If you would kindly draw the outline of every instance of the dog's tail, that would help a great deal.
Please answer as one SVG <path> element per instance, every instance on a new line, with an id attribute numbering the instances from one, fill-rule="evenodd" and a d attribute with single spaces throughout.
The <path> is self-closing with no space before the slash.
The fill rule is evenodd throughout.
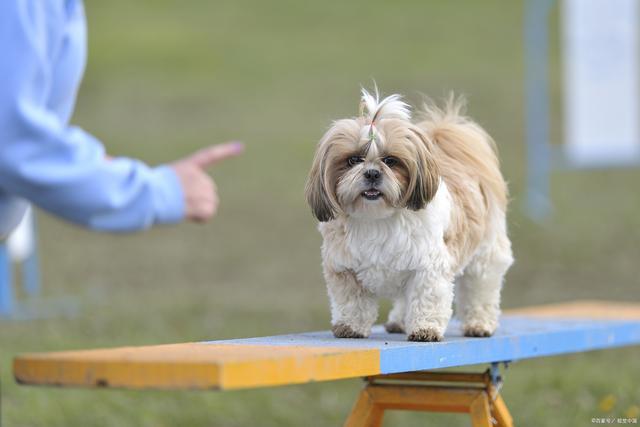
<path id="1" fill-rule="evenodd" d="M 508 195 L 507 186 L 501 174 L 496 145 L 488 133 L 479 125 L 464 115 L 466 104 L 465 98 L 451 93 L 446 100 L 443 107 L 440 107 L 430 100 L 426 101 L 421 112 L 422 121 L 417 125 L 425 130 L 441 153 L 443 162 L 450 164 L 449 170 L 464 172 L 476 176 L 486 197 L 491 197 L 505 210 L 507 205 Z"/>

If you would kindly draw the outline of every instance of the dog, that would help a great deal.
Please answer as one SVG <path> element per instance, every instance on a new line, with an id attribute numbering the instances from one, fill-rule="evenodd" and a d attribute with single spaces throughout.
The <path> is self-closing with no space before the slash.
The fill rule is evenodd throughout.
<path id="1" fill-rule="evenodd" d="M 319 223 L 318 227 L 323 239 L 322 249 L 323 271 L 330 299 L 332 331 L 336 338 L 367 338 L 378 315 L 378 298 L 390 298 L 394 303 L 384 328 L 390 333 L 406 333 L 409 341 L 441 341 L 451 317 L 455 290 L 456 316 L 460 319 L 464 335 L 470 337 L 489 337 L 498 327 L 500 311 L 500 295 L 504 276 L 513 262 L 511 243 L 507 235 L 506 213 L 509 192 L 500 170 L 495 143 L 484 129 L 464 115 L 465 100 L 451 95 L 441 108 L 429 100 L 421 110 L 419 120 L 412 121 L 410 106 L 397 93 L 381 100 L 377 88 L 372 94 L 363 88 L 359 116 L 335 121 L 319 142 L 305 188 L 306 199 Z"/>

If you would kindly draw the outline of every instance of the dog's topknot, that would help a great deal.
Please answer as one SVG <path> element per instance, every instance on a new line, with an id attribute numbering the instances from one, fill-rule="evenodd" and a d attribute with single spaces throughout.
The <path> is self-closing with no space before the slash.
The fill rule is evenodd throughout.
<path id="1" fill-rule="evenodd" d="M 380 100 L 380 95 L 377 86 L 374 86 L 374 93 L 372 94 L 363 87 L 361 91 L 362 94 L 360 108 L 360 115 L 364 117 L 374 127 L 379 120 L 393 118 L 410 121 L 411 117 L 410 106 L 402 100 L 402 96 L 398 94 L 393 94 Z"/>

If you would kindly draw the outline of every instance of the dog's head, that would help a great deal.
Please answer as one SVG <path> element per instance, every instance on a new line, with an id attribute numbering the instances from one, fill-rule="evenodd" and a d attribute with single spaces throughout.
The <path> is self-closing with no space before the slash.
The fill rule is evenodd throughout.
<path id="1" fill-rule="evenodd" d="M 321 221 L 328 221 L 340 214 L 357 217 L 374 218 L 388 217 L 397 209 L 423 209 L 436 193 L 440 177 L 432 153 L 432 143 L 424 131 L 411 122 L 409 107 L 397 94 L 380 100 L 377 91 L 374 96 L 363 89 L 360 117 L 336 121 L 323 137 L 318 145 L 305 190 L 307 200 L 315 216 Z"/>

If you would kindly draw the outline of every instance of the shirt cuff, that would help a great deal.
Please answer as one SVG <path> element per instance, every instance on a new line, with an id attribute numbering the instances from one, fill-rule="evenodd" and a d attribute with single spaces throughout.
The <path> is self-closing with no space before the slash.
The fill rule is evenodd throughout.
<path id="1" fill-rule="evenodd" d="M 152 181 L 153 193 L 153 202 L 155 217 L 154 224 L 171 224 L 180 222 L 184 219 L 185 213 L 184 193 L 179 179 L 172 168 L 166 164 L 153 169 L 153 177 Z"/>

